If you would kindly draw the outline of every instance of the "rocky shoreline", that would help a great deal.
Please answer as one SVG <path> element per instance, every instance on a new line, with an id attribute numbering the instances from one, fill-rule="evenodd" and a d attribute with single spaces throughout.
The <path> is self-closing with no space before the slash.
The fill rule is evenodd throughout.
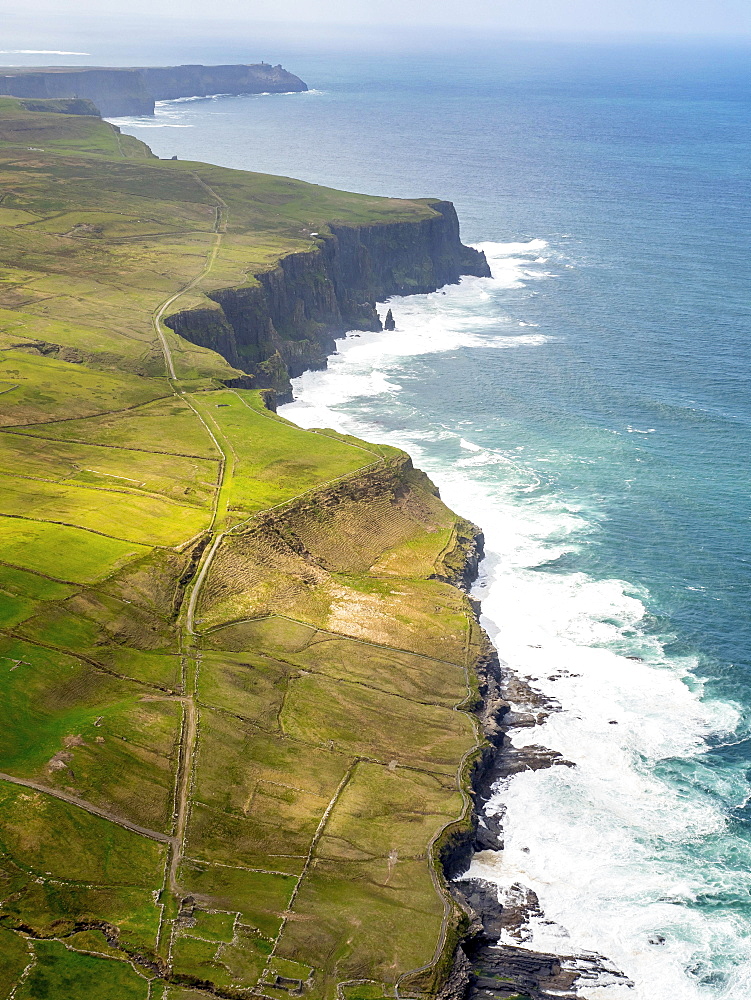
<path id="1" fill-rule="evenodd" d="M 521 771 L 560 766 L 575 767 L 559 753 L 542 746 L 515 747 L 510 736 L 515 729 L 536 727 L 560 706 L 503 666 L 488 636 L 483 632 L 487 646 L 475 666 L 480 686 L 478 703 L 475 708 L 487 743 L 471 775 L 472 816 L 470 826 L 448 839 L 440 852 L 440 859 L 450 892 L 470 922 L 456 948 L 449 977 L 439 993 L 440 1000 L 577 1000 L 579 986 L 613 984 L 634 985 L 602 955 L 582 952 L 565 956 L 535 951 L 524 946 L 531 938 L 529 919 L 545 919 L 535 892 L 518 883 L 511 886 L 500 901 L 498 886 L 482 879 L 464 877 L 476 853 L 503 850 L 503 811 L 489 811 L 488 805 L 499 784 Z M 483 552 L 482 535 L 478 528 L 474 546 L 468 549 L 468 570 L 457 584 L 467 591 L 478 576 Z M 479 627 L 480 602 L 472 602 Z"/>

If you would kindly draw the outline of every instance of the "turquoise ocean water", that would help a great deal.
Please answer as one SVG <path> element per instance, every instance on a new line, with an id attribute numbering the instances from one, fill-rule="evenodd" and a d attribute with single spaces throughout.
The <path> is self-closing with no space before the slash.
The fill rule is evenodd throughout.
<path id="1" fill-rule="evenodd" d="M 589 950 L 605 954 L 635 982 L 634 988 L 595 983 L 582 996 L 642 1000 L 747 1000 L 751 995 L 751 322 L 751 59 L 740 49 L 507 45 L 462 54 L 385 57 L 278 55 L 313 88 L 309 94 L 190 100 L 161 104 L 154 120 L 120 119 L 123 129 L 144 139 L 158 153 L 283 174 L 350 189 L 397 196 L 434 195 L 455 201 L 466 240 L 486 249 L 494 278 L 471 278 L 436 294 L 391 301 L 399 332 L 349 337 L 326 371 L 302 376 L 285 415 L 307 426 L 333 426 L 404 446 L 435 480 L 449 504 L 484 527 L 489 551 L 476 592 L 502 659 L 560 704 L 544 726 L 513 737 L 557 749 L 578 766 L 520 774 L 497 794 L 506 807 L 506 851 L 500 861 L 481 855 L 473 869 L 505 889 L 517 882 L 536 890 L 547 920 L 532 924 L 530 945 L 566 952 Z M 231 61 L 218 47 L 200 54 L 204 61 Z"/>

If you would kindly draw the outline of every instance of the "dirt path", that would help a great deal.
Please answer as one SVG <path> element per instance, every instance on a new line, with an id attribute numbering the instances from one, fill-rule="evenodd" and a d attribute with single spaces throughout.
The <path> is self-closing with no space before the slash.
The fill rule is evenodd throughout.
<path id="1" fill-rule="evenodd" d="M 61 800 L 84 810 L 130 831 L 153 840 L 169 844 L 174 844 L 175 838 L 163 833 L 145 828 L 116 815 L 109 811 L 70 794 L 45 786 L 40 783 L 30 780 L 18 778 L 0 771 L 0 780 L 26 787 Z"/>
<path id="2" fill-rule="evenodd" d="M 198 728 L 198 711 L 196 685 L 198 663 L 192 637 L 192 612 L 195 602 L 191 594 L 192 601 L 183 629 L 182 644 L 183 678 L 185 693 L 182 699 L 184 714 L 178 754 L 178 765 L 175 789 L 175 836 L 170 838 L 171 848 L 168 864 L 167 881 L 170 889 L 175 895 L 180 893 L 177 876 L 184 854 L 186 833 L 190 810 L 190 796 Z M 227 203 L 196 174 L 191 174 L 197 184 L 216 201 L 215 209 L 214 238 L 201 273 L 185 285 L 181 290 L 167 298 L 152 314 L 152 323 L 162 349 L 168 376 L 173 383 L 173 392 L 190 406 L 207 432 L 220 456 L 220 466 L 212 512 L 212 530 L 216 523 L 219 500 L 227 466 L 227 454 L 209 425 L 187 394 L 174 384 L 176 375 L 172 353 L 161 322 L 164 314 L 180 297 L 198 285 L 211 271 L 222 243 L 228 220 Z M 203 582 L 209 564 L 204 556 L 191 592 L 196 592 L 198 582 Z M 214 540 L 214 546 L 219 542 L 221 535 Z"/>
<path id="3" fill-rule="evenodd" d="M 190 794 L 197 730 L 197 718 L 198 712 L 194 696 L 183 699 L 185 715 L 181 743 L 181 749 L 176 800 L 176 826 L 169 868 L 169 887 L 173 893 L 179 893 L 177 878 L 178 869 L 184 855 L 185 841 L 190 802 Z"/>
<path id="4" fill-rule="evenodd" d="M 214 229 L 214 239 L 206 260 L 205 265 L 200 274 L 190 281 L 184 287 L 164 301 L 152 314 L 152 321 L 155 332 L 160 342 L 169 378 L 175 380 L 176 376 L 172 354 L 168 341 L 163 329 L 162 320 L 165 313 L 175 301 L 198 285 L 208 274 L 212 269 L 226 230 L 227 220 L 227 203 L 196 175 L 192 174 L 197 183 L 217 201 Z"/>

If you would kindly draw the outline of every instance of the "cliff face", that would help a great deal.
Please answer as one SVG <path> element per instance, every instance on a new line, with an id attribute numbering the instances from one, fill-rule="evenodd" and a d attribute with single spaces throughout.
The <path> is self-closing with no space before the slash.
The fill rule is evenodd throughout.
<path id="1" fill-rule="evenodd" d="M 256 65 L 236 65 L 214 66 L 190 65 L 166 68 L 144 68 L 139 70 L 149 91 L 155 100 L 168 100 L 189 96 L 204 96 L 221 93 L 237 94 L 295 92 L 306 91 L 308 87 L 301 79 L 285 70 L 280 65 L 272 66 L 264 63 Z"/>
<path id="2" fill-rule="evenodd" d="M 154 100 L 147 90 L 139 70 L 115 69 L 50 69 L 16 70 L 7 69 L 0 72 L 0 92 L 7 95 L 24 98 L 83 98 L 92 101 L 101 114 L 112 116 L 154 114 Z"/>
<path id="3" fill-rule="evenodd" d="M 252 374 L 257 387 L 275 389 L 282 399 L 291 399 L 290 379 L 306 370 L 325 367 L 327 356 L 335 350 L 335 337 L 350 329 L 381 330 L 374 302 L 398 294 L 428 293 L 448 283 L 456 283 L 462 275 L 491 275 L 483 254 L 460 243 L 458 218 L 451 202 L 429 202 L 436 215 L 419 221 L 355 226 L 330 226 L 330 233 L 319 237 L 317 249 L 286 256 L 272 270 L 256 274 L 257 285 L 208 293 L 218 308 L 186 310 L 169 316 L 164 323 L 189 341 L 220 352 L 231 364 Z"/>
<path id="4" fill-rule="evenodd" d="M 305 91 L 308 85 L 278 65 L 272 66 L 264 63 L 256 65 L 154 67 L 119 69 L 97 68 L 8 68 L 0 71 L 0 94 L 25 98 L 85 98 L 92 101 L 103 116 L 139 115 L 153 115 L 155 101 L 221 93 L 233 94 Z"/>

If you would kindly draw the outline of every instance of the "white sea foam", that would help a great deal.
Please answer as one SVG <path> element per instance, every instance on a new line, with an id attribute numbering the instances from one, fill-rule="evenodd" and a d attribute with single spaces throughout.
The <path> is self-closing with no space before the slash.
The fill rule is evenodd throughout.
<path id="1" fill-rule="evenodd" d="M 191 96 L 155 102 L 155 112 L 153 116 L 130 116 L 112 117 L 105 119 L 123 129 L 130 127 L 143 128 L 190 128 L 194 127 L 192 122 L 185 119 L 190 110 L 189 106 L 197 102 L 218 101 L 222 99 L 235 97 L 250 98 L 279 97 L 302 93 L 319 94 L 323 91 L 298 92 L 294 91 L 274 93 L 268 92 L 238 95 L 223 93 L 200 96 Z"/>
<path id="2" fill-rule="evenodd" d="M 461 448 L 474 452 L 481 452 L 482 448 L 475 444 L 460 437 L 459 443 Z"/>
<path id="3" fill-rule="evenodd" d="M 187 104 L 201 101 L 214 100 L 232 95 L 224 93 L 218 93 L 209 95 L 196 95 L 166 100 L 155 101 L 155 109 L 159 111 L 170 108 L 173 105 Z"/>
<path id="4" fill-rule="evenodd" d="M 136 116 L 112 117 L 104 119 L 124 130 L 131 127 L 140 128 L 193 128 L 192 124 L 188 122 L 180 121 L 178 115 L 174 114 L 157 113 L 154 117 L 148 116 Z"/>
<path id="5" fill-rule="evenodd" d="M 157 108 L 167 108 L 172 105 L 177 105 L 189 103 L 193 103 L 198 101 L 217 100 L 224 98 L 255 98 L 288 96 L 304 92 L 290 91 L 288 92 L 265 92 L 231 93 L 223 92 L 207 95 L 196 95 L 160 101 L 155 102 Z M 313 93 L 320 93 L 318 90 Z"/>
<path id="6" fill-rule="evenodd" d="M 493 279 L 470 278 L 444 292 L 392 301 L 398 334 L 367 334 L 345 341 L 325 372 L 307 373 L 294 383 L 298 400 L 282 412 L 305 426 L 326 426 L 403 446 L 436 481 L 447 504 L 484 527 L 487 555 L 474 594 L 482 601 L 483 622 L 508 666 L 561 705 L 540 727 L 515 731 L 514 744 L 544 744 L 577 765 L 520 773 L 499 787 L 489 809 L 504 809 L 505 851 L 478 854 L 469 873 L 495 882 L 502 893 L 518 882 L 537 892 L 545 918 L 531 921 L 529 947 L 565 954 L 586 951 L 602 953 L 636 984 L 630 989 L 611 981 L 584 986 L 580 995 L 591 1000 L 747 1000 L 751 993 L 751 940 L 748 929 L 727 907 L 710 910 L 693 904 L 729 889 L 742 896 L 751 890 L 751 850 L 728 866 L 710 845 L 722 837 L 728 822 L 719 798 L 742 805 L 749 794 L 744 774 L 718 773 L 703 764 L 707 736 L 734 732 L 739 716 L 735 705 L 705 699 L 690 657 L 669 656 L 660 640 L 645 627 L 647 594 L 624 581 L 560 570 L 560 559 L 596 538 L 597 525 L 587 512 L 538 487 L 540 480 L 518 449 L 494 450 L 473 441 L 471 418 L 452 428 L 435 424 L 427 411 L 422 430 L 385 432 L 367 421 L 369 398 L 374 416 L 409 374 L 412 356 L 496 345 L 536 351 L 551 339 L 546 335 L 501 336 L 503 296 L 525 285 L 545 240 L 524 242 L 482 244 L 493 271 Z M 457 452 L 451 460 L 436 457 L 435 442 L 449 448 L 453 439 Z M 689 793 L 680 778 L 683 768 L 700 777 Z M 719 958 L 723 978 L 711 980 Z"/>

